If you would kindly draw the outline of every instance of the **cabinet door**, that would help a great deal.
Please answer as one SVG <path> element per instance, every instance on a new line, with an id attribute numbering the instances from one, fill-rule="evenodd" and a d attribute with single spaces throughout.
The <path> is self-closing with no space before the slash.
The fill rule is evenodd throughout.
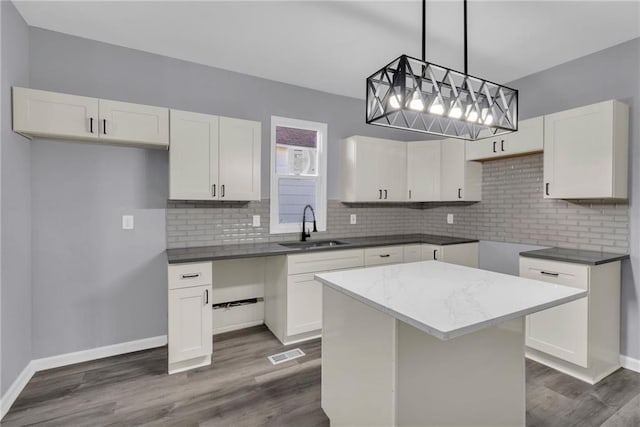
<path id="1" fill-rule="evenodd" d="M 365 267 L 368 266 L 383 265 L 399 263 L 403 262 L 403 246 L 384 246 L 386 247 L 370 248 L 364 249 L 364 263 Z"/>
<path id="2" fill-rule="evenodd" d="M 544 159 L 545 198 L 578 198 L 611 197 L 613 185 L 613 103 L 606 102 L 561 112 L 545 116 Z"/>
<path id="3" fill-rule="evenodd" d="M 383 198 L 386 201 L 406 201 L 407 199 L 407 142 L 402 142 L 392 141 L 384 145 L 382 156 L 377 162 L 378 173 L 380 173 L 382 178 Z"/>
<path id="4" fill-rule="evenodd" d="M 544 116 L 534 118 L 518 122 L 518 131 L 505 136 L 503 143 L 501 138 L 496 145 L 502 155 L 508 156 L 528 153 L 539 152 L 543 150 L 544 132 Z"/>
<path id="5" fill-rule="evenodd" d="M 193 287 L 169 290 L 168 303 L 168 327 L 169 363 L 183 361 L 212 354 L 212 308 L 210 302 L 212 287 L 208 286 Z"/>
<path id="6" fill-rule="evenodd" d="M 478 243 L 468 243 L 466 244 L 459 244 L 443 246 L 442 249 L 442 259 L 444 262 L 476 268 L 478 268 Z"/>
<path id="7" fill-rule="evenodd" d="M 169 153 L 170 175 L 170 189 L 169 198 L 181 200 L 213 200 L 218 199 L 219 192 L 218 175 L 218 116 L 213 116 L 175 110 L 170 110 L 170 125 L 171 147 Z"/>
<path id="8" fill-rule="evenodd" d="M 422 142 L 409 142 L 407 148 L 407 167 L 408 201 L 440 201 L 441 174 L 440 159 L 440 147 L 441 145 L 439 141 L 426 141 Z"/>
<path id="9" fill-rule="evenodd" d="M 437 245 L 423 244 L 422 247 L 422 261 L 433 260 L 442 260 L 442 247 Z"/>
<path id="10" fill-rule="evenodd" d="M 361 137 L 356 137 L 356 141 L 350 141 L 355 147 L 355 161 L 350 163 L 351 167 L 355 168 L 355 196 L 352 201 L 372 202 L 373 201 L 383 201 L 384 194 L 382 189 L 385 185 L 383 173 L 385 168 L 381 167 L 380 159 L 383 159 L 385 154 L 385 140 Z"/>
<path id="11" fill-rule="evenodd" d="M 450 139 L 441 141 L 441 199 L 444 201 L 460 201 L 465 200 L 465 142 L 460 140 Z"/>
<path id="12" fill-rule="evenodd" d="M 586 368 L 588 364 L 588 297 L 552 308 L 527 316 L 526 321 L 526 345 L 530 347 Z M 543 261 L 537 261 L 525 258 L 520 258 L 520 276 L 552 283 L 588 290 L 588 266 Z"/>
<path id="13" fill-rule="evenodd" d="M 495 138 L 489 138 L 473 141 L 467 141 L 465 145 L 465 156 L 466 160 L 482 160 L 500 157 L 500 141 Z"/>
<path id="14" fill-rule="evenodd" d="M 152 147 L 169 148 L 169 110 L 165 108 L 100 99 L 99 103 L 100 121 L 100 140 Z"/>
<path id="15" fill-rule="evenodd" d="M 219 170 L 220 200 L 260 200 L 261 195 L 260 180 L 261 140 L 261 124 L 257 122 L 224 117 L 220 117 L 219 124 Z"/>
<path id="16" fill-rule="evenodd" d="M 89 140 L 98 139 L 98 99 L 23 88 L 13 87 L 13 131 L 32 136 Z"/>
<path id="17" fill-rule="evenodd" d="M 416 244 L 412 245 L 408 245 L 404 246 L 403 251 L 403 262 L 406 263 L 414 262 L 418 262 L 422 260 L 422 244 Z"/>
<path id="18" fill-rule="evenodd" d="M 314 272 L 305 274 L 289 275 L 287 281 L 287 335 L 294 335 L 322 329 L 322 284 L 314 280 Z"/>

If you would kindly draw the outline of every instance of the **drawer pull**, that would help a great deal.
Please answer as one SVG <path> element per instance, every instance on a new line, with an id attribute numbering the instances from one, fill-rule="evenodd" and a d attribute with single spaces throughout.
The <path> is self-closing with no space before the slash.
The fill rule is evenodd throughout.
<path id="1" fill-rule="evenodd" d="M 209 289 L 205 290 L 205 299 L 204 304 L 207 305 L 208 305 L 209 301 L 209 294 L 208 290 Z"/>
<path id="2" fill-rule="evenodd" d="M 554 277 L 558 277 L 559 275 L 559 273 L 555 273 L 543 271 L 541 271 L 539 272 L 543 275 Z"/>
<path id="3" fill-rule="evenodd" d="M 201 277 L 199 276 L 202 274 L 198 273 L 191 273 L 189 274 L 182 274 L 181 277 L 183 279 L 189 279 Z"/>
<path id="4" fill-rule="evenodd" d="M 437 249 L 434 249 L 433 252 L 433 258 L 434 260 L 438 260 L 437 255 Z"/>
<path id="5" fill-rule="evenodd" d="M 383 258 L 387 258 L 390 257 L 390 254 L 380 254 L 379 257 Z"/>

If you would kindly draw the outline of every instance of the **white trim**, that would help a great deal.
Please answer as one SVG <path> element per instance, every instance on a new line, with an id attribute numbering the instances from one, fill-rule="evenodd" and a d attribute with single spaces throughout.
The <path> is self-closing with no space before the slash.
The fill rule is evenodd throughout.
<path id="1" fill-rule="evenodd" d="M 636 372 L 640 372 L 640 359 L 635 359 L 627 356 L 621 355 L 620 356 L 620 362 L 623 368 L 631 370 Z"/>
<path id="2" fill-rule="evenodd" d="M 31 379 L 35 373 L 33 361 L 32 361 L 27 364 L 5 393 L 0 399 L 0 420 L 2 420 L 9 410 L 19 395 Z"/>
<path id="3" fill-rule="evenodd" d="M 318 231 L 326 231 L 327 221 L 327 184 L 328 128 L 326 123 L 308 121 L 288 118 L 277 116 L 271 116 L 271 133 L 270 156 L 269 170 L 270 178 L 270 234 L 301 232 L 301 224 L 280 224 L 278 212 L 278 177 L 275 172 L 276 132 L 276 126 L 283 126 L 301 129 L 306 129 L 315 131 L 319 133 L 318 149 L 318 177 L 308 178 L 316 180 L 316 205 L 317 225 Z"/>
<path id="4" fill-rule="evenodd" d="M 154 337 L 121 343 L 49 357 L 32 360 L 24 369 L 12 384 L 0 400 L 0 420 L 5 416 L 17 398 L 34 374 L 40 371 L 108 357 L 159 347 L 163 346 L 167 344 L 167 335 Z"/>

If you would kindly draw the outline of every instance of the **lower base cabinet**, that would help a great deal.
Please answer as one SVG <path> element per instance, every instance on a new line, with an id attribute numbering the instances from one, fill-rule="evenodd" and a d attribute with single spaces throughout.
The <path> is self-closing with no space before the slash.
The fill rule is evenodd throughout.
<path id="1" fill-rule="evenodd" d="M 436 260 L 454 264 L 477 268 L 479 264 L 478 243 L 474 242 L 472 243 L 468 243 L 442 246 L 438 245 L 426 244 L 422 244 L 422 260 Z"/>
<path id="2" fill-rule="evenodd" d="M 287 279 L 287 302 L 286 306 L 287 314 L 287 323 L 286 332 L 287 336 L 293 336 L 319 330 L 322 328 L 322 284 L 314 279 L 315 272 L 303 274 L 289 275 Z"/>
<path id="3" fill-rule="evenodd" d="M 175 373 L 211 364 L 212 352 L 212 312 L 211 301 L 212 295 L 211 262 L 169 265 L 168 270 L 169 283 L 168 296 L 168 370 L 169 374 Z"/>
<path id="4" fill-rule="evenodd" d="M 619 331 L 620 261 L 599 265 L 587 265 L 520 257 L 520 276 L 566 286 L 575 287 L 589 291 L 587 297 L 527 316 L 526 321 L 526 335 L 527 357 L 589 383 L 594 384 L 620 367 L 619 356 Z"/>

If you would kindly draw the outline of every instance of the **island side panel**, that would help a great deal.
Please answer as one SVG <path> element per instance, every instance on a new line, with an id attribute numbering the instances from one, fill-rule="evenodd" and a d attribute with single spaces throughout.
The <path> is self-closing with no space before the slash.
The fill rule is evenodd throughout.
<path id="1" fill-rule="evenodd" d="M 332 426 L 363 425 L 395 425 L 395 405 L 396 323 L 395 319 L 331 288 L 323 286 L 322 387 L 321 405 L 330 420 Z"/>
<path id="2" fill-rule="evenodd" d="M 525 388 L 524 319 L 520 318 L 446 341 L 431 336 L 403 322 L 398 322 L 397 335 L 397 426 L 483 425 L 489 426 L 525 426 Z"/>

